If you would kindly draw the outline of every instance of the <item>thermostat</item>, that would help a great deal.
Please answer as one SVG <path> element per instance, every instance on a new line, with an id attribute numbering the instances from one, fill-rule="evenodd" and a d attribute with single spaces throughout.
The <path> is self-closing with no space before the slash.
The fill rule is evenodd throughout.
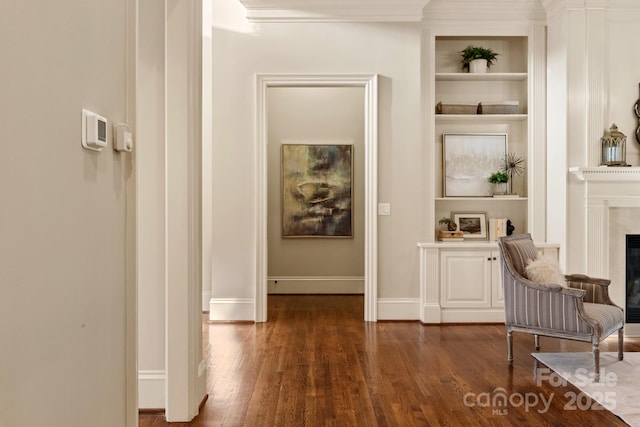
<path id="1" fill-rule="evenodd" d="M 97 114 L 83 108 L 82 113 L 82 146 L 87 149 L 96 151 L 100 151 L 107 146 L 107 119 Z"/>

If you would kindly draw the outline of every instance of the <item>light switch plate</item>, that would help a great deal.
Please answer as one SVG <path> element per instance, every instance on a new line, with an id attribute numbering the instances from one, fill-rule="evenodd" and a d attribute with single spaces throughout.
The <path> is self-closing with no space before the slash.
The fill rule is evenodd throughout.
<path id="1" fill-rule="evenodd" d="M 378 215 L 381 216 L 386 216 L 391 215 L 391 207 L 390 203 L 379 203 L 378 206 Z"/>

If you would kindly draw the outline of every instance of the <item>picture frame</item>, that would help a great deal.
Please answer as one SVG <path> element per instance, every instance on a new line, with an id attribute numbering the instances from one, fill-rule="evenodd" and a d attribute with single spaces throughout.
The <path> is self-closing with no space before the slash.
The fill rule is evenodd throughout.
<path id="1" fill-rule="evenodd" d="M 463 232 L 463 236 L 465 240 L 469 239 L 482 240 L 488 240 L 487 227 L 487 212 L 452 212 L 451 217 L 452 221 L 457 224 L 459 230 Z"/>
<path id="2" fill-rule="evenodd" d="M 488 176 L 497 171 L 504 170 L 508 148 L 508 135 L 504 133 L 443 133 L 443 197 L 491 197 L 493 193 L 491 185 L 488 181 Z"/>
<path id="3" fill-rule="evenodd" d="M 281 233 L 282 238 L 353 238 L 353 154 L 354 148 L 352 144 L 281 144 L 281 216 L 282 220 Z"/>

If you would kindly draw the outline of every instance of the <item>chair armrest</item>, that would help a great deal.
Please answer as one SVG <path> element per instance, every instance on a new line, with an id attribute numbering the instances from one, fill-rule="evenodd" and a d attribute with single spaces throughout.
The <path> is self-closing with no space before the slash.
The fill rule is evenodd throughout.
<path id="1" fill-rule="evenodd" d="M 514 279 L 523 286 L 533 289 L 545 292 L 560 293 L 574 297 L 582 299 L 585 295 L 587 291 L 577 287 L 574 288 L 561 286 L 558 284 L 539 284 L 528 279 L 522 276 L 518 276 Z"/>
<path id="2" fill-rule="evenodd" d="M 506 282 L 505 295 L 505 322 L 507 326 L 513 325 L 521 328 L 532 328 L 544 331 L 559 330 L 560 325 L 568 324 L 566 332 L 571 333 L 593 327 L 591 319 L 587 317 L 584 309 L 583 300 L 587 291 L 583 289 L 566 287 L 558 284 L 537 284 L 522 276 L 516 277 L 511 276 Z M 523 303 L 525 296 L 529 297 L 526 304 Z"/>
<path id="3" fill-rule="evenodd" d="M 587 291 L 584 297 L 584 302 L 612 305 L 617 306 L 611 300 L 608 293 L 608 288 L 611 282 L 609 279 L 595 278 L 580 274 L 565 275 L 569 288 L 580 289 Z"/>

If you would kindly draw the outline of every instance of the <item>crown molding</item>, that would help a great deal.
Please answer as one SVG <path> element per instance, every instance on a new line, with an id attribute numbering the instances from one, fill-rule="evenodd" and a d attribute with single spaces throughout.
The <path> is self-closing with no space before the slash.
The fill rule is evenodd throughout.
<path id="1" fill-rule="evenodd" d="M 576 11 L 578 10 L 591 11 L 624 12 L 634 11 L 635 12 L 640 11 L 640 1 L 636 0 L 541 0 L 542 3 L 549 19 L 551 19 L 565 11 Z"/>
<path id="2" fill-rule="evenodd" d="M 431 0 L 424 10 L 424 21 L 429 23 L 444 22 L 460 22 L 469 21 L 477 23 L 494 22 L 507 22 L 511 23 L 520 22 L 546 22 L 546 12 L 540 0 Z"/>
<path id="3" fill-rule="evenodd" d="M 249 21 L 256 22 L 421 22 L 423 14 L 423 9 L 430 0 L 240 0 L 246 11 L 246 16 Z"/>

